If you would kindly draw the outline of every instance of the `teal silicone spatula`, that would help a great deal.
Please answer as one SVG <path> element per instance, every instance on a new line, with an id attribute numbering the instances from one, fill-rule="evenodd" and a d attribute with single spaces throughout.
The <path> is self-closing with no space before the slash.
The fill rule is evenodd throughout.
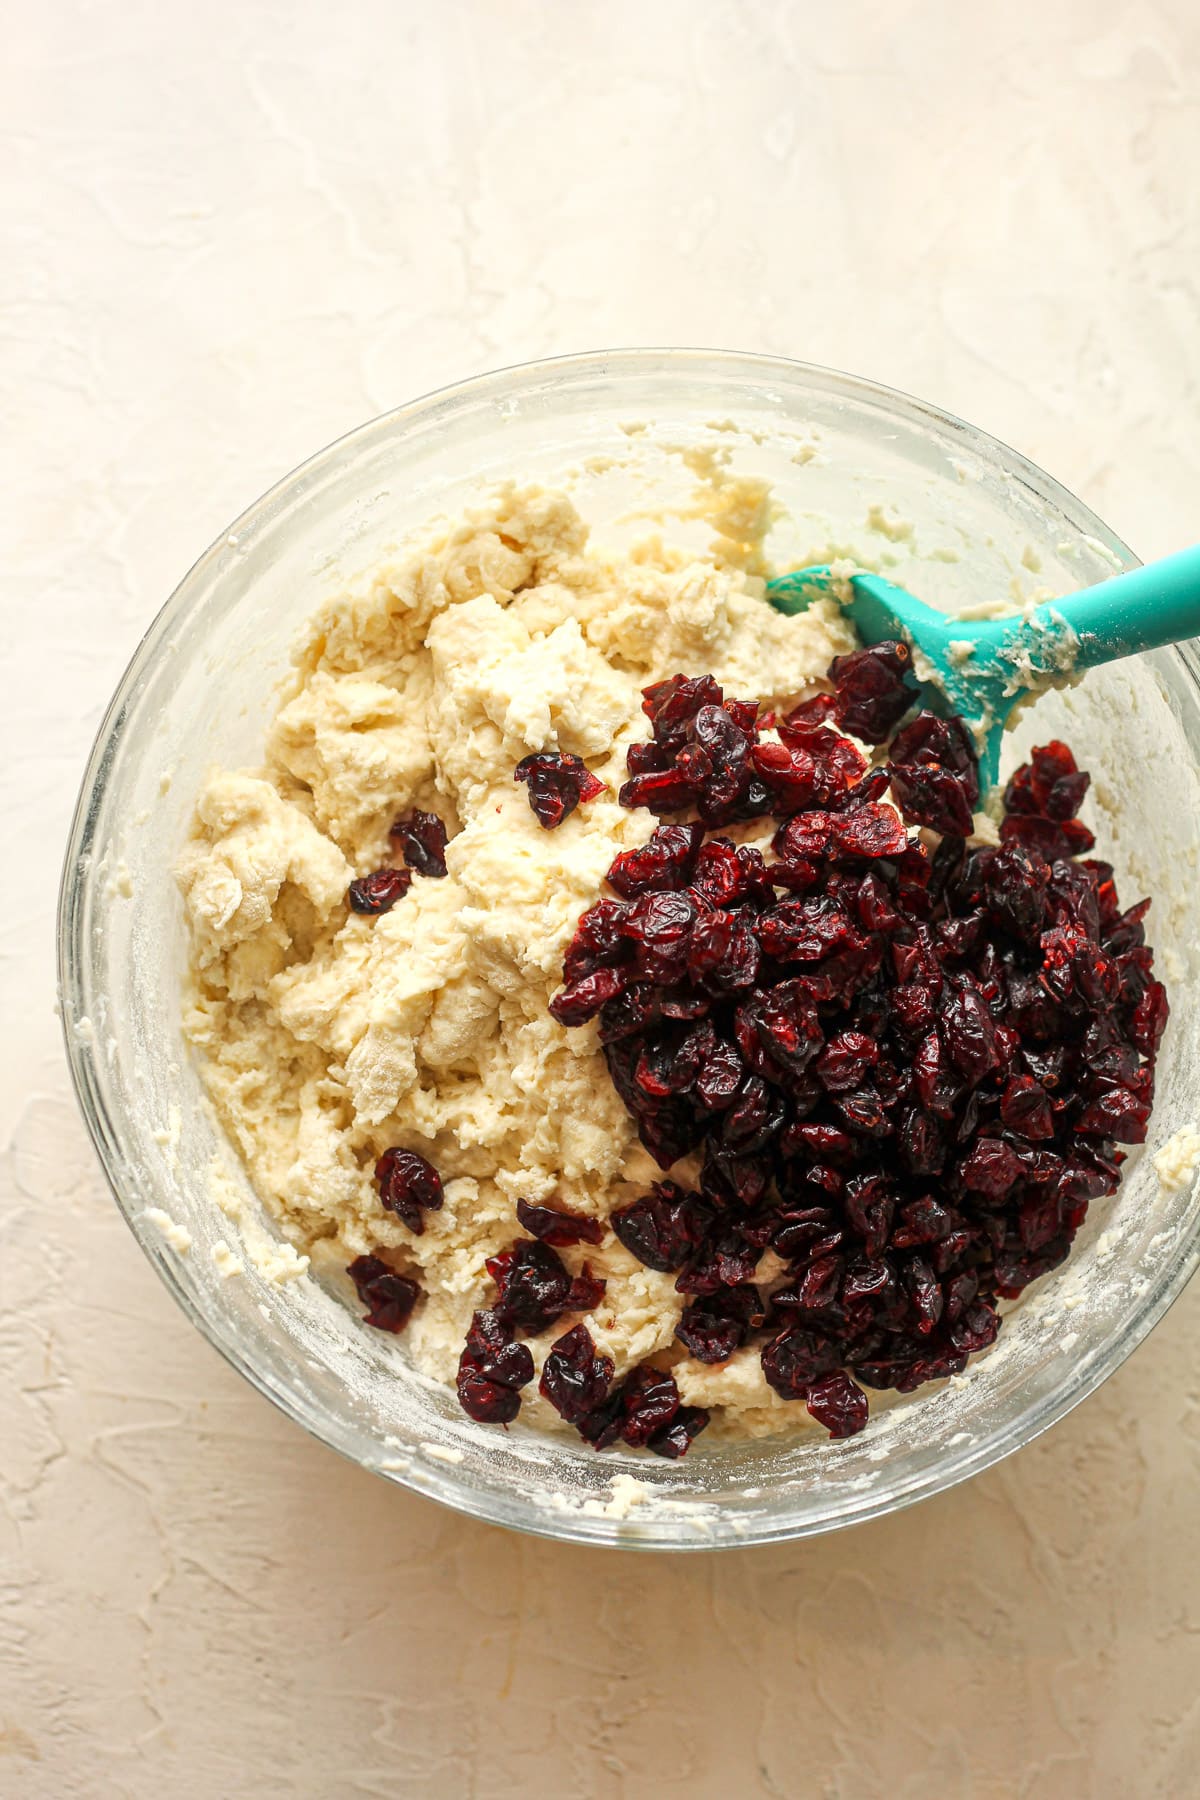
<path id="1" fill-rule="evenodd" d="M 914 651 L 914 673 L 932 688 L 928 699 L 940 710 L 957 712 L 975 732 L 980 743 L 980 784 L 985 792 L 997 782 L 1002 731 L 1017 704 L 1064 676 L 1146 650 L 1200 635 L 1200 546 L 1122 574 L 1020 614 L 978 621 L 960 620 L 937 611 L 902 588 L 873 573 L 857 573 L 848 577 L 853 595 L 845 609 L 865 645 L 892 639 L 905 640 Z M 834 579 L 828 566 L 818 565 L 788 573 L 767 583 L 767 596 L 773 607 L 787 615 L 802 611 L 816 594 L 829 591 Z"/>

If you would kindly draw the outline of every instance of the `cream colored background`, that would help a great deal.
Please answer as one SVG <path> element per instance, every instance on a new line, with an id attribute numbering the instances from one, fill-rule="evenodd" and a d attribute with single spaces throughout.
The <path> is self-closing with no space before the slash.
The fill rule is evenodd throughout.
<path id="1" fill-rule="evenodd" d="M 432 386 L 525 357 L 624 342 L 723 344 L 830 362 L 930 396 L 1018 445 L 1081 492 L 1145 556 L 1199 534 L 1200 17 L 1193 0 L 511 0 L 12 0 L 3 29 L 3 210 L 16 247 L 0 261 L 5 401 L 0 1009 L 2 1531 L 0 1793 L 34 1800 L 366 1796 L 875 1800 L 1115 1800 L 1200 1793 L 1200 1296 L 1194 1290 L 1108 1387 L 1039 1443 L 969 1487 L 894 1519 L 809 1545 L 674 1561 L 564 1549 L 474 1526 L 341 1464 L 246 1389 L 174 1311 L 103 1191 L 67 1088 L 52 1005 L 52 918 L 61 844 L 86 748 L 133 643 L 184 568 L 241 507 L 297 460 L 365 417 Z"/>

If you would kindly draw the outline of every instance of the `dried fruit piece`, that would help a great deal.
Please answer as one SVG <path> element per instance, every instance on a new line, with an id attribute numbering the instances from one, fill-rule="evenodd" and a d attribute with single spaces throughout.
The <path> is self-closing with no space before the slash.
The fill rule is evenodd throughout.
<path id="1" fill-rule="evenodd" d="M 715 908 L 730 907 L 740 902 L 769 896 L 766 867 L 761 851 L 752 846 L 736 846 L 727 838 L 715 837 L 704 843 L 697 854 L 691 879 L 692 891 Z"/>
<path id="2" fill-rule="evenodd" d="M 585 1262 L 581 1273 L 572 1279 L 568 1292 L 566 1311 L 591 1311 L 597 1306 L 605 1294 L 607 1285 L 605 1280 L 592 1274 L 590 1264 Z"/>
<path id="3" fill-rule="evenodd" d="M 615 1366 L 609 1357 L 597 1353 L 593 1340 L 583 1324 L 578 1324 L 552 1344 L 545 1358 L 538 1390 L 555 1408 L 567 1423 L 578 1425 L 605 1401 Z"/>
<path id="4" fill-rule="evenodd" d="M 723 691 L 710 674 L 692 678 L 677 675 L 643 690 L 642 710 L 650 720 L 655 743 L 670 748 L 680 748 L 685 740 L 687 727 L 704 705 L 720 706 L 723 700 Z"/>
<path id="5" fill-rule="evenodd" d="M 622 1385 L 620 1392 L 623 1414 L 621 1436 L 631 1448 L 644 1447 L 668 1426 L 680 1409 L 680 1400 L 675 1380 L 669 1372 L 659 1371 L 646 1363 L 633 1369 Z"/>
<path id="6" fill-rule="evenodd" d="M 1013 1148 L 1000 1139 L 980 1137 L 960 1169 L 961 1180 L 966 1188 L 993 1201 L 1002 1201 L 1022 1179 L 1023 1171 L 1019 1158 Z"/>
<path id="7" fill-rule="evenodd" d="M 761 964 L 760 945 L 750 922 L 738 914 L 722 910 L 714 910 L 703 915 L 694 924 L 687 943 L 686 972 L 689 979 L 705 992 L 715 995 L 729 994 L 753 986 L 758 977 Z"/>
<path id="8" fill-rule="evenodd" d="M 828 894 L 784 901 L 757 918 L 755 931 L 763 951 L 778 961 L 820 961 L 839 949 L 864 949 L 865 942 L 848 913 Z"/>
<path id="9" fill-rule="evenodd" d="M 515 1341 L 510 1327 L 492 1311 L 477 1311 L 473 1316 L 459 1364 L 456 1386 L 460 1403 L 468 1415 L 479 1422 L 507 1424 L 516 1417 L 520 1407 L 520 1390 L 534 1378 L 534 1363 L 528 1347 Z"/>
<path id="10" fill-rule="evenodd" d="M 368 1309 L 365 1322 L 378 1329 L 398 1334 L 407 1324 L 421 1291 L 416 1282 L 394 1272 L 378 1257 L 363 1255 L 355 1259 L 346 1269 L 354 1283 L 360 1300 Z"/>
<path id="11" fill-rule="evenodd" d="M 911 653 L 905 642 L 882 641 L 872 646 L 834 659 L 828 673 L 836 688 L 838 721 L 844 729 L 865 742 L 880 744 L 889 737 L 916 699 L 916 688 L 908 679 L 911 669 Z"/>
<path id="12" fill-rule="evenodd" d="M 571 984 L 606 967 L 613 967 L 627 959 L 629 946 L 622 929 L 627 910 L 625 904 L 603 897 L 584 913 L 564 957 L 563 970 L 565 983 Z"/>
<path id="13" fill-rule="evenodd" d="M 440 878 L 447 875 L 445 852 L 448 839 L 446 826 L 439 816 L 430 812 L 415 810 L 396 817 L 389 829 L 389 836 L 399 844 L 409 868 L 427 877 Z"/>
<path id="14" fill-rule="evenodd" d="M 1090 776 L 1079 771 L 1073 754 L 1065 744 L 1055 740 L 1048 745 L 1036 748 L 1031 752 L 1031 760 L 1016 771 L 1007 786 L 1004 796 L 1005 811 L 1010 814 L 1043 815 L 1049 820 L 1062 821 L 1075 818 L 1090 783 Z"/>
<path id="15" fill-rule="evenodd" d="M 826 1376 L 812 1385 L 804 1396 L 806 1407 L 814 1419 L 826 1427 L 832 1439 L 842 1439 L 858 1433 L 865 1427 L 868 1417 L 868 1404 L 866 1395 L 844 1371 L 838 1370 Z"/>
<path id="16" fill-rule="evenodd" d="M 581 977 L 560 990 L 549 1003 L 549 1010 L 556 1021 L 565 1026 L 577 1026 L 596 1016 L 606 1004 L 620 994 L 626 983 L 626 976 L 616 968 L 600 968 L 593 973 Z"/>
<path id="17" fill-rule="evenodd" d="M 415 1151 L 398 1147 L 387 1149 L 376 1163 L 374 1171 L 382 1205 L 397 1215 L 414 1234 L 421 1235 L 424 1230 L 424 1212 L 440 1210 L 443 1204 L 443 1187 L 440 1175 L 428 1160 Z"/>
<path id="18" fill-rule="evenodd" d="M 719 1289 L 714 1295 L 697 1298 L 685 1309 L 675 1327 L 675 1335 L 696 1359 L 708 1365 L 724 1362 L 746 1343 L 751 1332 L 764 1322 L 765 1310 L 758 1290 L 750 1284 Z"/>
<path id="19" fill-rule="evenodd" d="M 514 780 L 527 784 L 529 804 L 543 829 L 554 829 L 582 803 L 590 801 L 604 791 L 604 784 L 590 772 L 581 758 L 571 753 L 543 752 L 524 757 L 514 770 Z"/>
<path id="20" fill-rule="evenodd" d="M 408 891 L 412 881 L 412 872 L 406 868 L 384 867 L 351 882 L 347 891 L 347 901 L 353 912 L 368 916 L 378 916 L 387 912 Z"/>
<path id="21" fill-rule="evenodd" d="M 1001 1117 L 1005 1126 L 1018 1135 L 1031 1140 L 1045 1139 L 1054 1136 L 1054 1124 L 1049 1098 L 1041 1083 L 1030 1075 L 1017 1075 L 1009 1079 L 1001 1099 Z"/>
<path id="22" fill-rule="evenodd" d="M 838 1347 L 833 1341 L 804 1328 L 789 1326 L 779 1333 L 764 1347 L 761 1358 L 764 1375 L 769 1385 L 785 1399 L 804 1399 L 816 1382 L 835 1371 L 840 1359 Z"/>
<path id="23" fill-rule="evenodd" d="M 690 937 L 697 918 L 697 907 L 687 892 L 669 891 L 646 893 L 633 900 L 622 922 L 622 935 L 630 942 L 637 977 L 660 987 L 672 985 L 683 978 L 687 970 Z"/>
<path id="24" fill-rule="evenodd" d="M 564 1247 L 583 1242 L 598 1246 L 606 1231 L 602 1221 L 548 1205 L 531 1203 L 522 1198 L 517 1201 L 516 1212 L 519 1223 L 537 1239 L 553 1247 Z"/>
<path id="25" fill-rule="evenodd" d="M 675 1273 L 695 1254 L 706 1239 L 714 1218 L 713 1208 L 696 1193 L 686 1191 L 673 1182 L 665 1181 L 653 1184 L 649 1194 L 614 1212 L 609 1221 L 620 1242 L 644 1265 L 664 1273 Z"/>
<path id="26" fill-rule="evenodd" d="M 503 1324 L 524 1329 L 535 1334 L 547 1329 L 568 1307 L 571 1299 L 572 1279 L 564 1264 L 551 1248 L 535 1240 L 519 1240 L 506 1251 L 486 1261 L 487 1272 L 497 1284 L 498 1294 L 494 1307 L 495 1315 Z"/>
<path id="27" fill-rule="evenodd" d="M 1169 1007 L 1164 985 L 1157 981 L 1150 981 L 1135 1007 L 1130 1026 L 1130 1033 L 1135 1045 L 1144 1056 L 1151 1058 L 1155 1056 L 1169 1017 Z"/>
<path id="28" fill-rule="evenodd" d="M 648 1447 L 653 1453 L 672 1460 L 678 1460 L 686 1454 L 692 1442 L 708 1425 L 711 1416 L 707 1409 L 682 1404 L 675 1413 L 670 1423 L 649 1440 Z"/>
<path id="29" fill-rule="evenodd" d="M 643 847 L 619 853 L 607 871 L 607 880 L 617 893 L 628 900 L 648 891 L 678 889 L 685 886 L 693 870 L 703 836 L 703 825 L 659 825 Z"/>
<path id="30" fill-rule="evenodd" d="M 891 785 L 906 821 L 965 837 L 971 833 L 979 792 L 976 752 L 960 719 L 944 719 L 924 710 L 897 733 L 890 747 L 889 770 Z"/>

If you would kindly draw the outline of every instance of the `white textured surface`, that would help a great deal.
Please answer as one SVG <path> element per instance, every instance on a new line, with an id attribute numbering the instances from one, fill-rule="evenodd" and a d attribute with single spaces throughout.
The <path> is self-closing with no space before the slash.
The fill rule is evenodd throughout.
<path id="1" fill-rule="evenodd" d="M 529 356 L 614 342 L 717 343 L 825 360 L 930 396 L 1017 444 L 1083 494 L 1145 556 L 1197 534 L 1199 16 L 1184 0 L 1017 0 L 989 9 L 950 0 L 606 0 L 350 0 L 342 6 L 17 0 L 4 25 L 2 206 L 17 250 L 0 264 L 6 431 L 0 768 L 6 877 L 0 899 L 1 1478 L 0 1792 L 34 1799 L 371 1795 L 622 1800 L 637 1795 L 1115 1800 L 1196 1792 L 1200 1623 L 1200 1302 L 1193 1291 L 1102 1394 L 1004 1467 L 907 1515 L 806 1546 L 673 1561 L 565 1549 L 472 1526 L 339 1463 L 244 1388 L 175 1311 L 116 1217 L 70 1102 L 51 1006 L 52 897 L 67 819 L 87 744 L 134 641 L 185 566 L 245 503 L 300 457 L 375 411 L 441 382 Z"/>

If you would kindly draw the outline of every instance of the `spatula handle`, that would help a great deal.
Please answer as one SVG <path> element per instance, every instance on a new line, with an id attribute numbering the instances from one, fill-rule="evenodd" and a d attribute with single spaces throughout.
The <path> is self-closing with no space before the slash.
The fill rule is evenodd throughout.
<path id="1" fill-rule="evenodd" d="M 1074 667 L 1082 669 L 1200 635 L 1200 547 L 1193 547 L 1064 597 L 1038 610 L 1045 621 L 1064 620 L 1080 639 Z"/>

